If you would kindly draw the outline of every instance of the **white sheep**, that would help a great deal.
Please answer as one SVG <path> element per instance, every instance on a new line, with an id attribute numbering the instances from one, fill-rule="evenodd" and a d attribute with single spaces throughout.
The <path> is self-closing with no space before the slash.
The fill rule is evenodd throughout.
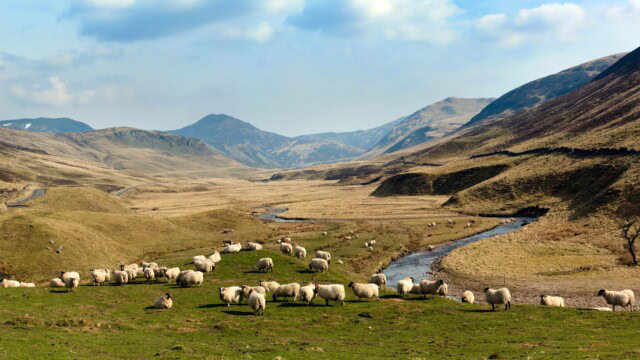
<path id="1" fill-rule="evenodd" d="M 280 285 L 278 282 L 274 281 L 269 281 L 261 280 L 259 284 L 261 286 L 268 292 L 272 292 L 276 290 Z"/>
<path id="2" fill-rule="evenodd" d="M 238 304 L 242 302 L 243 293 L 241 287 L 237 286 L 230 287 L 219 287 L 219 297 L 222 302 L 227 304 L 229 307 L 231 303 Z"/>
<path id="3" fill-rule="evenodd" d="M 327 261 L 323 259 L 317 258 L 313 258 L 310 262 L 308 266 L 310 271 L 317 272 L 317 271 L 324 272 L 328 272 L 329 268 L 329 265 Z"/>
<path id="4" fill-rule="evenodd" d="M 129 279 L 128 274 L 126 271 L 122 270 L 115 270 L 113 273 L 114 278 L 116 283 L 121 285 L 126 284 L 128 283 Z"/>
<path id="5" fill-rule="evenodd" d="M 92 280 L 95 287 L 96 283 L 97 285 L 101 285 L 107 281 L 107 272 L 103 269 L 90 269 L 90 274 L 91 272 Z"/>
<path id="6" fill-rule="evenodd" d="M 358 297 L 359 301 L 362 301 L 362 298 L 370 299 L 371 298 L 375 298 L 377 302 L 379 299 L 379 289 L 378 285 L 369 283 L 366 284 L 362 283 L 354 283 L 353 281 L 349 283 L 349 287 L 353 289 L 354 294 Z"/>
<path id="7" fill-rule="evenodd" d="M 63 281 L 59 278 L 54 278 L 53 280 L 52 278 L 49 284 L 49 287 L 64 287 L 65 285 Z"/>
<path id="8" fill-rule="evenodd" d="M 297 283 L 291 283 L 289 284 L 281 285 L 273 291 L 273 302 L 277 301 L 277 298 L 280 297 L 284 298 L 285 301 L 288 301 L 288 298 L 291 298 L 295 300 L 298 296 L 301 286 Z"/>
<path id="9" fill-rule="evenodd" d="M 202 261 L 206 259 L 207 258 L 203 255 L 197 255 L 192 258 L 193 263 L 195 263 L 197 261 Z"/>
<path id="10" fill-rule="evenodd" d="M 236 243 L 238 244 L 230 244 L 224 247 L 222 251 L 222 253 L 236 253 L 240 252 L 242 248 L 242 244 L 240 243 Z"/>
<path id="11" fill-rule="evenodd" d="M 165 274 L 168 269 L 168 268 L 164 266 L 162 267 L 152 268 L 154 271 L 154 275 L 156 279 L 160 278 L 161 277 L 166 277 Z"/>
<path id="12" fill-rule="evenodd" d="M 462 296 L 461 299 L 462 302 L 472 304 L 475 302 L 475 298 L 473 292 L 469 291 L 465 291 Z"/>
<path id="13" fill-rule="evenodd" d="M 425 298 L 428 294 L 432 295 L 432 298 L 439 294 L 441 287 L 446 286 L 444 280 L 424 280 L 420 281 L 420 287 L 421 293 Z M 446 297 L 447 288 L 445 295 Z"/>
<path id="14" fill-rule="evenodd" d="M 438 290 L 437 295 L 444 297 L 448 296 L 448 286 L 445 282 Z"/>
<path id="15" fill-rule="evenodd" d="M 64 282 L 66 283 L 66 280 L 70 278 L 76 278 L 79 280 L 80 280 L 80 276 L 78 272 L 61 272 L 60 275 L 60 279 Z"/>
<path id="16" fill-rule="evenodd" d="M 351 236 L 345 236 L 345 238 L 344 239 L 349 241 L 353 239 L 352 238 Z"/>
<path id="17" fill-rule="evenodd" d="M 420 288 L 420 284 L 418 283 L 413 283 L 411 290 L 410 289 L 409 294 L 417 295 L 421 295 L 422 293 Z"/>
<path id="18" fill-rule="evenodd" d="M 562 297 L 546 295 L 540 295 L 540 301 L 541 305 L 557 307 L 565 307 L 565 303 L 563 298 Z"/>
<path id="19" fill-rule="evenodd" d="M 143 270 L 147 268 L 158 268 L 158 264 L 154 262 L 146 263 L 148 262 L 143 262 L 142 264 L 142 268 Z"/>
<path id="20" fill-rule="evenodd" d="M 153 306 L 154 308 L 159 309 L 169 309 L 172 307 L 173 303 L 170 293 L 167 292 L 161 297 L 156 300 Z"/>
<path id="21" fill-rule="evenodd" d="M 190 287 L 194 285 L 202 286 L 203 281 L 204 277 L 202 272 L 190 270 L 186 270 L 181 272 L 176 279 L 176 284 L 185 287 Z"/>
<path id="22" fill-rule="evenodd" d="M 614 312 L 617 306 L 626 307 L 630 307 L 632 312 L 635 301 L 635 296 L 631 290 L 614 291 L 610 291 L 602 289 L 598 292 L 598 296 L 604 297 L 607 303 L 613 307 Z"/>
<path id="23" fill-rule="evenodd" d="M 274 269 L 274 263 L 272 259 L 270 258 L 260 258 L 258 262 L 257 267 L 258 271 L 263 272 L 261 271 L 268 272 L 270 269 L 272 273 Z"/>
<path id="24" fill-rule="evenodd" d="M 293 253 L 296 258 L 302 259 L 306 259 L 307 253 L 306 249 L 298 244 L 297 243 L 293 249 Z"/>
<path id="25" fill-rule="evenodd" d="M 153 280 L 155 280 L 155 272 L 153 268 L 148 267 L 144 269 L 144 275 L 147 281 L 149 282 Z"/>
<path id="26" fill-rule="evenodd" d="M 242 293 L 243 291 L 244 296 L 248 298 L 248 296 L 251 290 L 253 290 L 261 294 L 265 294 L 266 293 L 266 289 L 265 288 L 261 286 L 257 286 L 253 287 L 246 285 L 242 285 L 241 287 Z"/>
<path id="27" fill-rule="evenodd" d="M 13 280 L 3 279 L 1 283 L 3 288 L 19 288 L 20 286 L 20 282 L 18 281 Z"/>
<path id="28" fill-rule="evenodd" d="M 316 295 L 315 291 L 316 285 L 312 283 L 301 287 L 297 298 L 296 300 L 298 300 L 302 302 L 306 302 L 309 305 L 313 305 L 313 300 L 315 299 Z"/>
<path id="29" fill-rule="evenodd" d="M 217 263 L 221 261 L 221 257 L 219 252 L 217 251 L 216 251 L 207 258 L 215 263 Z"/>
<path id="30" fill-rule="evenodd" d="M 214 271 L 216 266 L 216 265 L 212 260 L 208 259 L 203 259 L 205 260 L 199 260 L 195 262 L 194 263 L 196 270 L 205 273 L 209 273 Z"/>
<path id="31" fill-rule="evenodd" d="M 386 287 L 387 280 L 386 275 L 382 273 L 378 273 L 371 276 L 369 280 L 369 283 L 375 284 L 382 288 L 384 290 Z"/>
<path id="32" fill-rule="evenodd" d="M 135 268 L 126 268 L 123 270 L 127 273 L 128 277 L 128 282 L 133 282 L 131 281 L 135 280 L 138 275 L 138 270 L 140 270 L 139 268 L 133 269 Z"/>
<path id="33" fill-rule="evenodd" d="M 329 301 L 336 301 L 341 303 L 341 305 L 344 305 L 345 294 L 345 290 L 343 285 L 339 284 L 333 284 L 329 285 L 316 285 L 315 291 L 316 295 L 326 300 L 326 305 L 329 305 Z"/>
<path id="34" fill-rule="evenodd" d="M 247 245 L 247 250 L 254 251 L 258 251 L 263 249 L 262 245 L 258 243 L 252 242 L 248 242 Z"/>
<path id="35" fill-rule="evenodd" d="M 167 282 L 172 279 L 177 279 L 177 277 L 180 273 L 180 268 L 178 267 L 174 267 L 176 268 L 164 269 L 163 270 L 163 275 L 166 279 Z"/>
<path id="36" fill-rule="evenodd" d="M 331 264 L 331 255 L 329 252 L 323 251 L 316 251 L 314 255 L 314 258 L 318 258 L 326 260 L 328 264 Z"/>
<path id="37" fill-rule="evenodd" d="M 322 236 L 327 236 L 328 234 L 328 232 L 324 231 L 326 232 L 322 232 Z"/>
<path id="38" fill-rule="evenodd" d="M 79 283 L 79 279 L 74 277 L 70 277 L 65 280 L 65 286 L 67 290 L 67 292 L 72 291 L 73 291 L 77 288 Z"/>
<path id="39" fill-rule="evenodd" d="M 286 255 L 291 255 L 292 253 L 293 248 L 291 244 L 282 242 L 279 247 L 281 252 Z"/>
<path id="40" fill-rule="evenodd" d="M 413 287 L 413 283 L 414 279 L 413 277 L 407 277 L 397 282 L 396 287 L 397 293 L 402 297 L 408 294 L 409 294 Z"/>
<path id="41" fill-rule="evenodd" d="M 370 246 L 375 245 L 376 244 L 376 240 L 374 239 L 369 241 Z"/>
<path id="42" fill-rule="evenodd" d="M 495 304 L 505 304 L 505 311 L 511 309 L 511 296 L 509 291 L 507 288 L 493 289 L 487 288 L 484 289 L 485 296 L 487 303 L 492 305 L 492 311 L 495 311 Z"/>
<path id="43" fill-rule="evenodd" d="M 20 282 L 20 287 L 27 288 L 35 288 L 35 284 L 33 283 L 24 282 Z"/>
<path id="44" fill-rule="evenodd" d="M 264 315 L 264 311 L 266 307 L 266 302 L 264 294 L 262 294 L 253 289 L 250 289 L 247 302 L 249 307 L 253 310 L 255 315 Z"/>

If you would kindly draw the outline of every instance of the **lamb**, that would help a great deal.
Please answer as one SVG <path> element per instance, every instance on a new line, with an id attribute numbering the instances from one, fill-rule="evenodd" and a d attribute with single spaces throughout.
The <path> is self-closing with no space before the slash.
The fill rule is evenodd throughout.
<path id="1" fill-rule="evenodd" d="M 65 280 L 65 286 L 67 290 L 67 292 L 72 291 L 74 291 L 78 286 L 79 282 L 79 278 L 71 277 L 70 277 Z"/>
<path id="2" fill-rule="evenodd" d="M 258 243 L 252 242 L 248 242 L 247 245 L 247 250 L 253 251 L 257 251 L 262 250 L 262 245 Z"/>
<path id="3" fill-rule="evenodd" d="M 274 291 L 272 296 L 275 303 L 278 297 L 283 297 L 286 302 L 289 298 L 293 298 L 293 299 L 297 298 L 301 287 L 298 283 L 291 283 L 289 284 L 281 285 Z"/>
<path id="4" fill-rule="evenodd" d="M 297 244 L 296 244 L 294 248 L 293 249 L 293 253 L 296 258 L 302 259 L 306 259 L 307 253 L 305 248 Z"/>
<path id="5" fill-rule="evenodd" d="M 1 283 L 3 288 L 19 288 L 20 286 L 20 282 L 18 281 L 13 280 L 3 279 Z"/>
<path id="6" fill-rule="evenodd" d="M 280 285 L 278 282 L 274 281 L 267 281 L 261 280 L 259 284 L 262 287 L 268 292 L 272 292 L 276 290 Z"/>
<path id="7" fill-rule="evenodd" d="M 250 289 L 247 302 L 249 307 L 253 310 L 255 315 L 264 315 L 264 311 L 266 307 L 266 303 L 264 294 L 262 294 L 253 289 Z"/>
<path id="8" fill-rule="evenodd" d="M 325 299 L 327 307 L 329 305 L 329 301 L 337 301 L 344 305 L 345 294 L 345 290 L 343 285 L 339 284 L 333 284 L 329 285 L 316 285 L 315 291 L 316 295 L 321 297 L 321 298 Z"/>
<path id="9" fill-rule="evenodd" d="M 178 267 L 174 267 L 176 268 L 166 269 L 166 267 L 163 271 L 163 275 L 166 279 L 168 283 L 170 279 L 177 279 L 177 278 L 180 273 L 180 268 Z"/>
<path id="10" fill-rule="evenodd" d="M 629 290 L 615 291 L 609 291 L 601 288 L 597 295 L 604 297 L 607 303 L 613 307 L 613 311 L 616 311 L 616 306 L 629 307 L 629 305 L 632 312 L 635 302 L 635 297 L 633 291 Z"/>
<path id="11" fill-rule="evenodd" d="M 213 261 L 209 259 L 204 259 L 206 260 L 199 260 L 194 263 L 196 270 L 205 273 L 209 273 L 214 271 L 216 266 L 214 262 Z"/>
<path id="12" fill-rule="evenodd" d="M 238 243 L 236 244 L 232 244 L 228 245 L 223 248 L 222 253 L 235 253 L 240 252 L 242 248 L 242 244 Z"/>
<path id="13" fill-rule="evenodd" d="M 280 250 L 283 254 L 287 255 L 291 255 L 292 253 L 293 248 L 292 248 L 291 244 L 286 243 L 282 242 L 281 244 L 280 242 Z"/>
<path id="14" fill-rule="evenodd" d="M 114 278 L 116 283 L 122 285 L 128 283 L 129 281 L 128 273 L 124 270 L 117 270 L 113 272 Z M 123 266 L 120 267 L 123 268 Z"/>
<path id="15" fill-rule="evenodd" d="M 202 272 L 190 270 L 187 270 L 180 273 L 177 278 L 176 281 L 177 284 L 183 287 L 190 287 L 194 285 L 202 286 L 203 281 L 204 277 Z"/>
<path id="16" fill-rule="evenodd" d="M 413 283 L 414 279 L 413 277 L 407 277 L 397 282 L 396 289 L 398 293 L 402 297 L 408 294 L 409 294 L 413 287 Z"/>
<path id="17" fill-rule="evenodd" d="M 107 281 L 107 272 L 103 269 L 90 269 L 90 274 L 91 272 L 92 280 L 95 287 L 96 283 L 97 285 L 101 285 Z"/>
<path id="18" fill-rule="evenodd" d="M 222 302 L 227 304 L 229 307 L 231 303 L 238 304 L 242 302 L 243 293 L 241 287 L 237 286 L 230 287 L 219 287 L 219 297 Z"/>
<path id="19" fill-rule="evenodd" d="M 298 300 L 302 302 L 307 302 L 308 305 L 313 305 L 313 300 L 315 299 L 316 295 L 315 288 L 316 290 L 316 285 L 312 283 L 301 287 L 297 298 L 296 300 Z"/>
<path id="20" fill-rule="evenodd" d="M 379 299 L 379 290 L 378 285 L 369 283 L 365 284 L 361 283 L 354 283 L 353 281 L 349 283 L 349 287 L 353 289 L 354 294 L 359 298 L 359 301 L 362 301 L 362 298 L 370 299 L 375 297 L 377 302 Z"/>
<path id="21" fill-rule="evenodd" d="M 492 311 L 495 311 L 495 304 L 505 304 L 505 311 L 511 309 L 511 296 L 509 291 L 507 288 L 495 289 L 491 289 L 487 287 L 484 291 L 487 303 L 492 305 Z"/>
<path id="22" fill-rule="evenodd" d="M 207 258 L 215 263 L 217 263 L 221 261 L 221 257 L 218 251 L 216 251 Z"/>
<path id="23" fill-rule="evenodd" d="M 371 276 L 369 280 L 369 283 L 375 284 L 384 289 L 386 288 L 387 279 L 385 274 L 381 273 L 379 273 Z"/>
<path id="24" fill-rule="evenodd" d="M 148 267 L 144 269 L 144 275 L 148 282 L 155 280 L 155 272 L 153 269 L 153 268 Z"/>
<path id="25" fill-rule="evenodd" d="M 261 271 L 268 272 L 270 269 L 273 274 L 274 265 L 273 260 L 270 258 L 260 258 L 258 262 L 257 267 L 258 271 L 263 272 Z"/>
<path id="26" fill-rule="evenodd" d="M 63 281 L 59 278 L 54 278 L 53 280 L 52 278 L 49 284 L 49 287 L 64 287 L 65 285 Z"/>
<path id="27" fill-rule="evenodd" d="M 173 303 L 170 293 L 167 292 L 161 297 L 156 300 L 153 306 L 154 308 L 159 309 L 169 309 L 172 307 Z"/>
<path id="28" fill-rule="evenodd" d="M 328 264 L 331 264 L 331 255 L 329 252 L 323 251 L 316 251 L 314 257 L 314 258 L 318 258 L 326 260 Z"/>
<path id="29" fill-rule="evenodd" d="M 441 288 L 447 284 L 442 280 L 433 280 L 435 281 L 427 280 L 420 281 L 420 287 L 421 293 L 425 299 L 427 294 L 432 295 L 432 298 L 439 294 Z M 448 288 L 442 293 L 448 293 Z"/>
<path id="30" fill-rule="evenodd" d="M 473 292 L 469 291 L 465 291 L 462 296 L 461 298 L 461 302 L 466 303 L 473 304 L 475 300 L 475 298 Z"/>
<path id="31" fill-rule="evenodd" d="M 545 295 L 540 295 L 540 301 L 541 305 L 559 307 L 565 307 L 564 299 L 562 297 Z"/>
<path id="32" fill-rule="evenodd" d="M 315 272 L 319 271 L 322 272 L 328 272 L 329 268 L 329 265 L 327 261 L 323 259 L 316 258 L 311 260 L 308 266 L 311 271 Z"/>

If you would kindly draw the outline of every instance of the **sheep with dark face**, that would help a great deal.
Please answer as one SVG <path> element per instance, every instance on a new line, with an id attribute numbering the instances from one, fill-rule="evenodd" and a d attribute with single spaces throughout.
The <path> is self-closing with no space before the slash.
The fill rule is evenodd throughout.
<path id="1" fill-rule="evenodd" d="M 601 289 L 597 295 L 604 297 L 607 303 L 613 307 L 613 311 L 615 311 L 617 306 L 626 307 L 630 307 L 630 311 L 633 311 L 633 307 L 635 303 L 635 296 L 632 290 L 612 291 Z"/>
<path id="2" fill-rule="evenodd" d="M 161 297 L 156 300 L 153 306 L 154 308 L 159 309 L 169 309 L 172 307 L 173 303 L 172 297 L 171 297 L 170 293 L 167 292 Z"/>
<path id="3" fill-rule="evenodd" d="M 414 278 L 412 277 L 407 277 L 397 282 L 396 289 L 398 294 L 402 297 L 410 293 L 414 286 L 413 285 Z"/>
<path id="4" fill-rule="evenodd" d="M 507 288 L 495 289 L 487 288 L 484 289 L 485 296 L 487 303 L 492 305 L 492 311 L 495 311 L 495 304 L 505 304 L 505 310 L 511 309 L 511 296 L 509 291 Z"/>
<path id="5" fill-rule="evenodd" d="M 436 295 L 440 295 L 441 289 L 446 286 L 447 286 L 443 279 L 438 280 L 424 280 L 420 281 L 420 290 L 422 295 L 426 298 L 426 295 L 432 295 L 432 299 Z M 443 295 L 441 296 L 445 296 L 448 291 L 448 287 L 446 290 L 442 290 Z"/>

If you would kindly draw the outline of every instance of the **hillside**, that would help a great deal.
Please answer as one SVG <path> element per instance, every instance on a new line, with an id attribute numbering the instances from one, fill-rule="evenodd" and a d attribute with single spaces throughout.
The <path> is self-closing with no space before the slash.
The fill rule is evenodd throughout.
<path id="1" fill-rule="evenodd" d="M 30 118 L 9 120 L 0 121 L 0 128 L 5 128 L 9 129 L 22 130 L 36 132 L 63 133 L 70 132 L 85 132 L 94 130 L 90 126 L 84 123 L 67 118 Z"/>

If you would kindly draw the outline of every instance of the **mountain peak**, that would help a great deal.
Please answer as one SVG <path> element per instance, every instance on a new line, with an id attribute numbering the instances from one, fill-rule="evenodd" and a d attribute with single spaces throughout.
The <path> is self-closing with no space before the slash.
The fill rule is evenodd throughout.
<path id="1" fill-rule="evenodd" d="M 595 77 L 592 81 L 596 81 L 604 78 L 610 75 L 614 74 L 619 76 L 624 75 L 640 70 L 640 47 L 635 50 L 629 53 L 621 58 L 615 63 Z"/>

